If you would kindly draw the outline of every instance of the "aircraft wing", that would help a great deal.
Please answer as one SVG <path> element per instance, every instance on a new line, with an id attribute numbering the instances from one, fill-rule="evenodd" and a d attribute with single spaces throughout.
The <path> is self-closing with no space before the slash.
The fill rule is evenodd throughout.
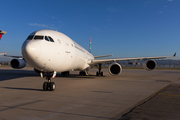
<path id="1" fill-rule="evenodd" d="M 3 55 L 5 53 L 0 53 L 0 55 Z"/>
<path id="2" fill-rule="evenodd" d="M 118 61 L 116 62 L 121 61 L 128 60 L 126 61 L 131 60 L 141 60 L 154 59 L 160 59 L 174 57 L 176 56 L 176 52 L 173 56 L 167 56 L 153 57 L 144 57 L 130 58 L 124 58 L 110 59 L 101 59 L 95 60 L 97 59 L 91 60 L 92 61 L 88 64 L 91 65 L 102 64 L 105 63 L 114 62 Z"/>
<path id="3" fill-rule="evenodd" d="M 4 56 L 8 57 L 17 58 L 24 58 L 21 56 L 17 56 L 7 55 L 5 51 L 4 54 L 3 52 Z"/>
<path id="4" fill-rule="evenodd" d="M 113 56 L 111 55 L 104 55 L 102 56 L 94 56 L 94 58 L 98 58 L 107 57 Z"/>

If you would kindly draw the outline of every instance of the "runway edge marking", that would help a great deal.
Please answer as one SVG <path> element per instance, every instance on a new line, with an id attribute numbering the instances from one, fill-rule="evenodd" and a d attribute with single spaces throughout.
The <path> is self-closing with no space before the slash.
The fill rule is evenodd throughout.
<path id="1" fill-rule="evenodd" d="M 171 86 L 171 84 L 169 84 L 167 85 L 156 92 L 152 94 L 144 99 L 140 101 L 128 108 L 118 114 L 108 120 L 117 120 L 121 118 L 123 116 L 129 113 L 137 107 L 143 104 L 153 98 L 157 95 L 159 95 L 157 94 L 163 91 L 167 88 Z"/>

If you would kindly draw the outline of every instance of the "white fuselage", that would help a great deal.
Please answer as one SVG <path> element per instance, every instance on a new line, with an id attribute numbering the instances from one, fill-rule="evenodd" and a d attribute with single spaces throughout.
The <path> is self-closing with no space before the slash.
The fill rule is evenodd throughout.
<path id="1" fill-rule="evenodd" d="M 50 30 L 39 30 L 30 34 L 26 41 L 23 43 L 22 48 L 22 53 L 23 57 L 26 61 L 29 64 L 35 68 L 41 71 L 48 72 L 54 72 L 52 71 L 61 72 L 73 70 L 84 70 L 90 67 L 87 63 L 94 59 L 94 56 L 74 41 L 70 38 L 64 34 L 56 31 Z M 51 37 L 54 41 L 55 42 L 51 41 L 50 40 Z"/>

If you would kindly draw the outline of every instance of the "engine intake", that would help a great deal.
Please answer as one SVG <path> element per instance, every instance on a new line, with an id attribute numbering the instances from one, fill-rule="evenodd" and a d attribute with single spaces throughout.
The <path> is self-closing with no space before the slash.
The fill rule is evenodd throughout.
<path id="1" fill-rule="evenodd" d="M 11 67 L 16 69 L 20 69 L 25 67 L 26 66 L 26 62 L 22 59 L 12 59 L 10 63 Z"/>
<path id="2" fill-rule="evenodd" d="M 148 60 L 144 61 L 143 66 L 144 69 L 149 70 L 154 70 L 155 69 L 157 65 L 155 61 L 154 60 L 146 59 Z"/>
<path id="3" fill-rule="evenodd" d="M 122 72 L 122 68 L 120 64 L 117 63 L 113 63 L 109 65 L 108 69 L 110 74 L 113 75 L 118 75 Z"/>

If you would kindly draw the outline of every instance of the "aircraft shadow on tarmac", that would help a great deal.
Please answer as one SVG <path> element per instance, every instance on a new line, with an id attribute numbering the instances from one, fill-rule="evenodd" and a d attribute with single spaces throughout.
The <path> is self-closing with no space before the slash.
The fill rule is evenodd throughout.
<path id="1" fill-rule="evenodd" d="M 0 70 L 0 81 L 11 80 L 12 79 L 26 77 L 30 77 L 37 76 L 39 75 L 34 72 L 35 71 L 29 70 Z"/>
<path id="2" fill-rule="evenodd" d="M 0 81 L 4 81 L 18 78 L 29 77 L 40 77 L 40 75 L 35 72 L 31 70 L 9 70 L 3 69 L 1 70 L 0 71 Z M 57 74 L 57 76 L 55 77 L 62 78 L 72 78 L 87 79 L 95 79 L 96 76 L 94 75 L 85 76 L 81 76 L 77 74 L 71 74 L 68 76 L 61 76 L 61 74 Z"/>
<path id="3" fill-rule="evenodd" d="M 56 78 L 57 77 L 64 78 L 78 78 L 82 79 L 80 78 L 85 79 L 96 79 L 94 78 L 98 76 L 92 75 L 84 76 L 76 74 L 71 74 L 67 76 L 62 76 L 61 74 L 57 74 Z M 105 77 L 104 75 L 103 77 Z M 102 76 L 101 75 L 101 77 L 102 77 Z"/>
<path id="4" fill-rule="evenodd" d="M 0 71 L 0 82 L 3 81 L 10 80 L 18 78 L 29 77 L 40 77 L 39 74 L 38 74 L 35 72 L 31 70 L 9 70 L 3 69 L 1 70 Z M 95 75 L 85 76 L 80 76 L 77 74 L 71 74 L 68 76 L 61 76 L 61 74 L 57 74 L 57 77 L 60 78 L 76 78 L 84 80 L 85 79 L 95 79 Z M 42 91 L 42 89 L 26 88 L 12 87 L 8 87 L 10 86 L 4 87 L 0 86 L 0 88 L 10 89 L 17 90 L 23 90 L 38 91 Z M 46 78 L 41 78 L 44 79 Z M 77 79 L 72 79 L 75 80 Z"/>
<path id="5" fill-rule="evenodd" d="M 0 87 L 1 88 L 9 89 L 16 90 L 22 90 L 35 91 L 44 91 L 42 89 L 38 89 L 30 88 L 24 88 L 12 87 Z"/>

